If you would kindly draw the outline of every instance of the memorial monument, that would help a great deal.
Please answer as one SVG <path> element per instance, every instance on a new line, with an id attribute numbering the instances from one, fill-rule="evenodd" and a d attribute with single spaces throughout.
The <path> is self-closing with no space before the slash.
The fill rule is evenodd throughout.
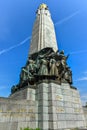
<path id="1" fill-rule="evenodd" d="M 3 130 L 16 130 L 20 130 L 21 126 L 23 129 L 24 127 L 39 128 L 42 130 L 62 130 L 74 128 L 84 128 L 86 127 L 84 114 L 83 111 L 82 107 L 79 93 L 77 89 L 77 88 L 72 85 L 72 73 L 71 68 L 67 65 L 67 60 L 69 56 L 64 54 L 64 50 L 60 51 L 58 50 L 55 32 L 54 25 L 51 18 L 51 14 L 50 13 L 47 5 L 45 4 L 41 4 L 38 9 L 36 13 L 36 19 L 34 24 L 29 53 L 28 58 L 26 64 L 21 70 L 19 83 L 17 85 L 13 85 L 11 89 L 11 94 L 7 99 L 1 98 L 0 101 L 1 106 L 0 110 L 1 114 L 0 121 L 0 129 Z"/>

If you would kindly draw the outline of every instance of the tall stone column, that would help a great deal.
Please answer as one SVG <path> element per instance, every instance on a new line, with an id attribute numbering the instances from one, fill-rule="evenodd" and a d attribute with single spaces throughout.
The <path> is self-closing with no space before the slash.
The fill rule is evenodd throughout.
<path id="1" fill-rule="evenodd" d="M 33 29 L 31 41 L 30 46 L 30 50 L 29 54 L 31 54 L 35 52 L 39 51 L 44 48 L 49 47 L 51 47 L 55 50 L 53 51 L 57 51 L 58 50 L 56 37 L 55 32 L 54 25 L 51 18 L 51 15 L 47 6 L 48 5 L 43 4 L 41 5 L 40 5 L 38 9 L 36 14 L 36 18 Z"/>

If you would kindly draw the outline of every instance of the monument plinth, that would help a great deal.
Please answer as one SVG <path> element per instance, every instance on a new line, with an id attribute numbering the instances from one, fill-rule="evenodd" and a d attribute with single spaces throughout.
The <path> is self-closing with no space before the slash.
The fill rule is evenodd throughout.
<path id="1" fill-rule="evenodd" d="M 26 64 L 22 69 L 20 75 L 20 80 L 18 84 L 13 86 L 11 89 L 11 94 L 8 99 L 0 99 L 1 108 L 0 109 L 1 114 L 0 119 L 0 129 L 5 130 L 5 128 L 8 130 L 20 130 L 21 126 L 23 129 L 24 127 L 39 128 L 42 130 L 65 130 L 73 128 L 85 128 L 86 125 L 83 111 L 82 107 L 79 93 L 77 89 L 78 88 L 73 87 L 72 82 L 72 72 L 70 68 L 67 63 L 67 60 L 69 56 L 65 56 L 64 51 L 59 51 L 57 45 L 57 44 L 54 27 L 49 10 L 46 4 L 41 4 L 37 10 L 35 23 L 33 29 L 29 55 Z"/>

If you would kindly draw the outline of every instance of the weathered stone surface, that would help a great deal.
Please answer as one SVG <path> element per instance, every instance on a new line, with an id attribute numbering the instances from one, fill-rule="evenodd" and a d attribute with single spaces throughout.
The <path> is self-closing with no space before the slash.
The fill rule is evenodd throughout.
<path id="1" fill-rule="evenodd" d="M 44 10 L 46 9 L 38 9 L 37 14 L 37 15 L 34 25 L 32 34 L 32 38 L 30 48 L 30 54 L 38 51 L 42 49 L 47 47 L 51 47 L 56 51 L 58 50 L 57 45 L 56 37 L 54 27 L 54 25 L 52 21 L 50 13 L 48 9 Z"/>
<path id="2" fill-rule="evenodd" d="M 87 126 L 87 107 L 83 107 L 84 114 L 86 122 L 86 128 Z"/>
<path id="3" fill-rule="evenodd" d="M 17 122 L 12 123 L 10 122 L 0 122 L 0 130 L 17 130 L 18 124 Z"/>
<path id="4" fill-rule="evenodd" d="M 29 88 L 26 86 L 25 88 L 20 91 L 20 90 L 15 93 L 14 93 L 11 95 L 10 96 L 11 99 L 22 100 L 20 99 L 25 99 L 35 101 L 35 93 L 36 93 L 35 89 Z M 30 87 L 30 86 L 29 85 L 29 87 Z"/>
<path id="5" fill-rule="evenodd" d="M 46 118 L 50 120 L 47 120 L 49 128 L 49 129 L 56 130 L 72 128 L 79 127 L 85 127 L 85 121 L 83 112 L 82 108 L 79 94 L 78 90 L 74 90 L 68 85 L 70 84 L 65 84 L 63 83 L 62 85 L 58 85 L 54 83 L 48 83 L 50 84 L 42 83 L 40 84 L 39 85 L 38 89 L 41 89 L 39 91 L 43 90 L 44 87 L 44 90 L 46 86 L 47 90 L 46 92 L 45 90 L 45 94 L 48 95 L 48 108 L 47 106 L 47 95 L 45 99 L 44 97 L 43 100 L 46 100 L 41 104 L 41 102 L 39 102 L 37 103 L 43 106 L 41 106 L 41 110 L 42 109 L 46 110 L 45 109 L 44 106 L 46 106 L 46 109 L 48 109 L 48 115 L 50 115 Z M 45 111 L 42 114 L 42 119 L 43 119 L 45 112 Z M 43 91 L 42 96 L 42 97 L 45 96 Z M 58 89 L 59 91 L 59 92 L 57 91 Z M 75 94 L 72 93 L 76 92 L 75 93 Z M 45 102 L 46 104 L 43 103 Z M 42 90 L 41 88 L 42 86 Z M 37 95 L 39 95 L 38 93 Z M 40 121 L 39 123 L 41 123 Z"/>
<path id="6" fill-rule="evenodd" d="M 38 127 L 38 114 L 37 101 L 25 100 L 17 100 L 9 98 L 8 99 L 2 98 L 0 98 L 0 130 L 20 130 L 21 127 L 23 127 L 23 128 L 28 126 L 31 127 L 35 128 Z"/>
<path id="7" fill-rule="evenodd" d="M 0 128 L 1 130 L 5 130 L 5 128 L 8 130 L 20 130 L 20 126 L 21 127 L 23 128 L 28 126 L 33 128 L 40 127 L 41 129 L 42 130 L 49 130 L 47 129 L 54 130 L 63 130 L 71 128 L 79 127 L 85 127 L 85 120 L 83 111 L 82 107 L 78 90 L 74 90 L 68 85 L 70 84 L 65 84 L 59 85 L 55 83 L 47 83 L 43 81 L 42 83 L 37 84 L 37 85 L 36 89 L 30 88 L 28 88 L 28 87 L 22 90 L 15 93 L 8 98 L 0 98 Z M 74 93 L 76 94 L 71 94 Z M 59 93 L 58 91 L 59 89 Z M 15 129 L 14 127 L 15 125 Z"/>

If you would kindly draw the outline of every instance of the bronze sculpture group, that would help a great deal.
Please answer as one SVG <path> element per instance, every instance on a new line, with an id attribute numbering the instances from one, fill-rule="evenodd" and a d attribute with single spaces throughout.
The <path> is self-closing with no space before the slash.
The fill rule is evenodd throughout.
<path id="1" fill-rule="evenodd" d="M 26 67 L 23 67 L 21 71 L 19 84 L 12 87 L 11 92 L 12 93 L 13 93 L 22 88 L 30 84 L 30 85 L 34 85 L 35 84 L 39 81 L 44 80 L 53 80 L 57 81 L 61 84 L 62 82 L 66 82 L 67 83 L 72 84 L 72 71 L 71 71 L 69 66 L 68 68 L 67 62 L 68 56 L 66 56 L 64 55 L 64 51 L 58 52 L 59 51 L 55 52 L 52 48 L 45 48 L 41 50 L 40 51 L 33 54 L 29 55 L 29 57 L 25 66 Z"/>

